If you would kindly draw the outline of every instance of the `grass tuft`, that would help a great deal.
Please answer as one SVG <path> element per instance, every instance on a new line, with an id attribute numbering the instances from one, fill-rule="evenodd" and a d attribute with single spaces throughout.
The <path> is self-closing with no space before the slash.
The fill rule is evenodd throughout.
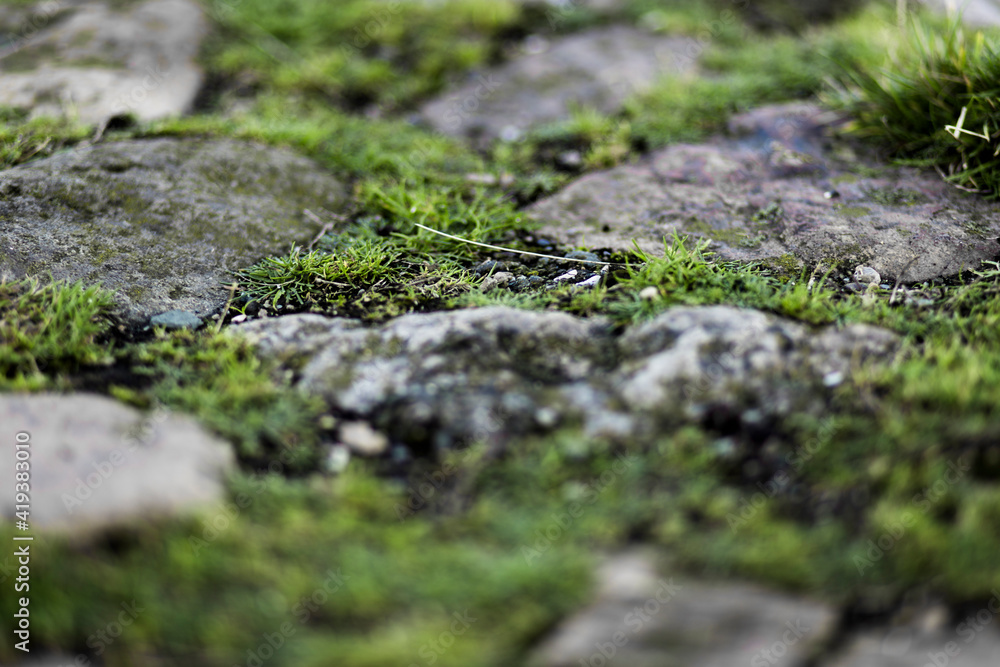
<path id="1" fill-rule="evenodd" d="M 74 372 L 85 366 L 111 363 L 107 348 L 98 341 L 110 328 L 109 314 L 114 303 L 113 295 L 97 286 L 86 287 L 81 283 L 52 282 L 44 285 L 35 279 L 15 282 L 0 282 L 0 388 L 21 390 L 42 388 L 51 384 L 61 374 Z"/>
<path id="2" fill-rule="evenodd" d="M 1000 44 L 994 34 L 964 31 L 957 19 L 941 30 L 936 26 L 913 21 L 910 26 L 909 37 L 889 64 L 878 71 L 850 70 L 850 87 L 841 89 L 831 100 L 855 116 L 849 132 L 883 146 L 891 156 L 917 166 L 934 167 L 957 187 L 995 197 L 1000 191 L 1000 106 L 997 101 L 1000 90 Z"/>

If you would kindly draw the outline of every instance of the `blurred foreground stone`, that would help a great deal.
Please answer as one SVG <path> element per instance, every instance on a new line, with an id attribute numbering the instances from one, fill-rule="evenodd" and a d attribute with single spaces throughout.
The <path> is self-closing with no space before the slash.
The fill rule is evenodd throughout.
<path id="1" fill-rule="evenodd" d="M 5 426 L 5 456 L 0 457 L 0 478 L 6 491 L 0 499 L 0 510 L 5 519 L 14 519 L 15 438 L 19 432 L 29 436 L 30 489 L 30 530 L 51 531 L 79 535 L 109 527 L 185 512 L 223 498 L 225 473 L 236 466 L 231 445 L 210 435 L 191 419 L 160 411 L 142 413 L 108 398 L 92 395 L 24 395 L 0 394 L 0 422 Z"/>
<path id="2" fill-rule="evenodd" d="M 790 666 L 803 664 L 829 642 L 836 627 L 837 614 L 829 606 L 739 583 L 705 583 L 659 575 L 652 558 L 637 552 L 614 557 L 598 571 L 598 595 L 590 606 L 564 622 L 550 637 L 543 641 L 529 664 L 538 667 L 692 667 L 734 667 L 740 665 Z"/>

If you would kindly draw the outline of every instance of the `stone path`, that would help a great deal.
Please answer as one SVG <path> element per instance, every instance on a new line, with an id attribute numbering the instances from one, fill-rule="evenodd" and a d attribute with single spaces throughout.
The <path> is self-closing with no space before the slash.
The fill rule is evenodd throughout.
<path id="1" fill-rule="evenodd" d="M 866 365 L 889 362 L 901 343 L 893 333 L 870 326 L 812 328 L 760 312 L 720 306 L 674 308 L 643 324 L 615 332 L 604 319 L 500 308 L 408 315 L 369 329 L 352 320 L 301 315 L 250 321 L 229 330 L 296 373 L 298 388 L 321 398 L 341 416 L 338 439 L 356 455 L 380 457 L 400 445 L 427 451 L 484 442 L 499 448 L 516 437 L 577 424 L 586 437 L 635 442 L 720 409 L 747 428 L 794 413 L 826 412 L 831 393 Z M 654 255 L 673 232 L 710 240 L 721 257 L 744 260 L 790 258 L 803 264 L 866 263 L 890 280 L 918 281 L 947 276 L 1000 255 L 998 205 L 955 191 L 933 174 L 886 167 L 828 140 L 836 118 L 807 103 L 759 109 L 733 119 L 728 134 L 697 145 L 670 146 L 627 166 L 587 175 L 528 211 L 559 244 L 630 249 L 633 239 Z M 155 139 L 81 147 L 0 173 L 0 277 L 46 276 L 101 282 L 118 293 L 120 316 L 136 326 L 169 312 L 169 321 L 195 324 L 225 303 L 227 273 L 309 239 L 317 231 L 302 209 L 341 211 L 348 202 L 347 188 L 315 164 L 289 151 L 236 141 Z M 995 665 L 1000 649 L 993 599 L 959 617 L 937 600 L 920 600 L 877 627 L 849 627 L 832 606 L 743 584 L 666 578 L 652 555 L 637 551 L 610 557 L 600 570 L 594 602 L 538 642 L 530 662 L 539 667 L 578 665 L 811 665 L 822 667 L 982 666 Z M 0 395 L 0 424 L 31 433 L 33 474 L 32 523 L 42 530 L 84 538 L 114 527 L 196 510 L 225 497 L 225 476 L 235 468 L 233 449 L 184 416 L 136 411 L 106 397 L 81 395 Z M 0 5 L 0 104 L 36 114 L 63 114 L 97 125 L 126 112 L 148 120 L 190 111 L 204 79 L 194 59 L 209 28 L 200 5 L 192 0 L 152 0 L 128 4 L 69 0 L 53 5 Z M 430 128 L 483 147 L 567 118 L 579 104 L 610 114 L 665 73 L 693 73 L 698 62 L 694 41 L 614 25 L 567 36 L 528 38 L 516 58 L 459 83 L 419 111 Z M 964 16 L 969 23 L 1000 24 L 996 3 L 976 0 Z M 615 0 L 590 0 L 586 6 L 614 15 L 625 5 Z M 12 479 L 14 458 L 2 457 L 0 478 Z M 0 513 L 12 515 L 12 494 L 3 495 Z"/>

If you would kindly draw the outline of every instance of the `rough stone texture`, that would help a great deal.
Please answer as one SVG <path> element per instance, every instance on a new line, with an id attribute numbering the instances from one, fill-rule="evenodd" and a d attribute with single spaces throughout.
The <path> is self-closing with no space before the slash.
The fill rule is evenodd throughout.
<path id="1" fill-rule="evenodd" d="M 835 611 L 819 603 L 770 592 L 753 586 L 736 583 L 709 584 L 660 576 L 650 556 L 637 552 L 612 558 L 597 573 L 599 591 L 594 602 L 586 609 L 564 622 L 539 648 L 529 663 L 534 667 L 575 667 L 582 664 L 637 667 L 728 667 L 759 664 L 786 666 L 800 665 L 829 640 L 835 628 Z M 760 652 L 780 645 L 767 657 Z"/>
<path id="2" fill-rule="evenodd" d="M 223 474 L 235 466 L 232 447 L 204 432 L 193 420 L 158 410 L 145 414 L 107 398 L 84 394 L 66 395 L 0 395 L 0 420 L 11 443 L 0 463 L 0 476 L 5 480 L 14 480 L 14 442 L 17 432 L 30 434 L 30 524 L 33 529 L 81 534 L 102 528 L 161 515 L 170 515 L 221 499 L 224 493 Z M 0 501 L 0 511 L 5 518 L 14 518 L 14 493 L 4 493 Z M 10 482 L 4 481 L 3 489 L 11 489 Z"/>
<path id="3" fill-rule="evenodd" d="M 33 115 L 76 115 L 83 123 L 96 124 L 115 116 L 132 113 L 144 121 L 182 113 L 190 108 L 202 84 L 203 75 L 195 60 L 209 26 L 198 3 L 191 0 L 153 0 L 121 6 L 102 2 L 50 2 L 0 12 L 0 105 L 30 110 Z"/>
<path id="4" fill-rule="evenodd" d="M 423 119 L 438 131 L 488 142 L 499 137 L 515 138 L 542 124 L 567 118 L 573 105 L 580 104 L 608 113 L 615 112 L 629 95 L 648 86 L 661 75 L 689 71 L 697 61 L 687 54 L 697 43 L 687 38 L 657 36 L 623 26 L 612 26 L 557 39 L 550 43 L 541 37 L 529 41 L 528 52 L 502 66 L 471 76 L 468 81 L 425 105 L 422 110 Z"/>
<path id="5" fill-rule="evenodd" d="M 826 391 L 844 381 L 859 365 L 891 357 L 899 344 L 895 335 L 876 327 L 853 325 L 840 330 L 829 328 L 812 333 L 801 325 L 755 311 L 719 306 L 671 309 L 617 338 L 603 320 L 587 320 L 556 312 L 535 312 L 498 307 L 406 316 L 368 330 L 349 320 L 297 315 L 254 321 L 229 329 L 257 345 L 262 355 L 278 358 L 299 374 L 299 386 L 322 397 L 339 412 L 369 420 L 394 440 L 417 445 L 453 446 L 481 439 L 498 442 L 515 435 L 570 423 L 580 425 L 588 438 L 633 439 L 654 431 L 662 419 L 683 420 L 712 405 L 751 409 L 776 417 L 825 403 Z"/>
<path id="6" fill-rule="evenodd" d="M 228 293 L 221 284 L 231 278 L 229 271 L 245 267 L 265 256 L 286 252 L 293 242 L 309 241 L 318 227 L 303 215 L 303 208 L 335 210 L 345 199 L 344 187 L 315 164 L 288 151 L 235 141 L 159 139 L 102 144 L 69 152 L 0 172 L 0 276 L 46 276 L 99 282 L 115 291 L 125 318 L 136 323 L 165 310 L 186 310 L 203 316 L 225 303 Z"/>
<path id="7" fill-rule="evenodd" d="M 537 414 L 537 405 L 550 405 L 560 386 L 583 382 L 592 373 L 613 363 L 613 344 L 607 333 L 607 324 L 600 320 L 584 320 L 560 313 L 539 313 L 503 308 L 483 309 L 403 316 L 379 328 L 363 329 L 341 320 L 331 319 L 325 332 L 315 316 L 294 316 L 252 322 L 232 329 L 260 342 L 261 353 L 275 354 L 301 368 L 300 387 L 324 397 L 335 408 L 348 414 L 372 416 L 376 426 L 402 441 L 445 447 L 477 440 L 491 440 L 530 429 L 547 418 Z"/>
<path id="8" fill-rule="evenodd" d="M 746 260 L 776 258 L 789 254 L 810 265 L 844 261 L 851 269 L 860 263 L 870 266 L 888 280 L 920 281 L 956 273 L 1000 256 L 1000 204 L 955 189 L 933 173 L 882 166 L 854 155 L 847 147 L 835 153 L 825 146 L 824 133 L 837 118 L 811 105 L 798 103 L 760 109 L 734 118 L 729 129 L 736 139 L 719 138 L 703 145 L 675 145 L 657 152 L 641 163 L 586 175 L 559 193 L 530 207 L 529 216 L 544 223 L 540 233 L 564 244 L 630 250 L 634 238 L 647 253 L 662 254 L 664 237 L 671 239 L 674 233 L 713 240 L 713 247 L 723 258 Z"/>
<path id="9" fill-rule="evenodd" d="M 787 413 L 809 395 L 801 390 L 804 384 L 819 382 L 829 386 L 840 384 L 851 372 L 853 367 L 891 354 L 898 344 L 898 338 L 888 331 L 867 325 L 851 325 L 841 330 L 825 330 L 815 335 L 801 325 L 756 311 L 723 306 L 691 308 L 682 307 L 670 309 L 656 318 L 625 333 L 618 341 L 624 360 L 616 376 L 617 390 L 630 407 L 661 413 L 683 403 L 730 402 L 745 396 L 761 397 L 756 407 L 780 414 Z"/>
<path id="10" fill-rule="evenodd" d="M 928 605 L 921 609 L 907 610 L 906 616 L 887 628 L 864 629 L 850 637 L 836 654 L 821 662 L 821 667 L 922 667 L 929 665 L 971 667 L 996 667 L 1000 649 L 1000 633 L 996 617 L 1000 610 L 1000 592 L 994 590 L 993 597 L 979 605 L 952 615 L 947 608 L 939 605 Z"/>

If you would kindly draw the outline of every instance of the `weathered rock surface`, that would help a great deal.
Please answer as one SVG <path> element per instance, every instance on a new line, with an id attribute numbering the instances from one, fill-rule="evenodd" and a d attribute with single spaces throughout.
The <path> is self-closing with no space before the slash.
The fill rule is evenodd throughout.
<path id="1" fill-rule="evenodd" d="M 618 341 L 624 360 L 616 375 L 618 392 L 632 408 L 661 412 L 675 404 L 737 401 L 742 397 L 759 395 L 769 397 L 757 406 L 780 414 L 789 412 L 804 397 L 803 386 L 812 383 L 835 386 L 849 376 L 853 368 L 891 354 L 899 342 L 897 336 L 883 329 L 865 325 L 851 325 L 841 329 L 812 333 L 804 326 L 755 311 L 722 306 L 692 308 L 682 307 L 670 309 L 656 318 L 625 333 Z"/>
<path id="2" fill-rule="evenodd" d="M 685 667 L 692 665 L 715 667 L 762 664 L 789 666 L 803 664 L 827 642 L 835 629 L 836 613 L 822 604 L 766 591 L 756 587 L 737 583 L 709 584 L 660 576 L 651 557 L 638 552 L 625 554 L 609 560 L 598 572 L 598 595 L 589 607 L 566 621 L 539 647 L 529 664 L 539 667 L 565 667 L 587 665 L 642 667 Z"/>
<path id="3" fill-rule="evenodd" d="M 221 284 L 230 278 L 229 271 L 245 267 L 263 257 L 286 252 L 292 243 L 308 241 L 318 226 L 303 216 L 303 208 L 335 210 L 346 198 L 343 186 L 313 163 L 291 152 L 237 141 L 157 139 L 102 144 L 65 153 L 0 172 L 0 274 L 15 277 L 52 275 L 56 278 L 100 282 L 115 291 L 125 318 L 136 323 L 168 310 L 191 311 L 203 316 L 225 303 L 228 293 Z"/>
<path id="4" fill-rule="evenodd" d="M 0 417 L 11 443 L 0 463 L 0 474 L 4 480 L 15 480 L 14 442 L 18 433 L 27 433 L 30 470 L 30 526 L 34 529 L 80 534 L 123 523 L 140 521 L 152 516 L 171 515 L 222 499 L 224 492 L 223 475 L 236 465 L 231 446 L 209 435 L 191 419 L 159 411 L 144 414 L 108 398 L 91 395 L 6 395 L 0 395 Z M 4 517 L 14 518 L 14 493 L 3 493 L 0 509 Z M 5 481 L 4 489 L 12 487 Z"/>
<path id="5" fill-rule="evenodd" d="M 585 105 L 607 113 L 616 111 L 629 95 L 650 85 L 661 75 L 684 72 L 694 68 L 700 48 L 694 39 L 658 36 L 624 26 L 613 26 L 548 41 L 541 37 L 531 40 L 523 55 L 499 67 L 475 75 L 468 81 L 425 105 L 422 110 L 423 119 L 439 132 L 488 142 L 500 137 L 513 139 L 542 124 L 567 118 L 573 105 Z"/>
<path id="6" fill-rule="evenodd" d="M 291 366 L 300 368 L 300 387 L 323 397 L 338 410 L 351 415 L 366 416 L 395 438 L 412 444 L 445 447 L 504 437 L 549 423 L 553 402 L 563 405 L 561 412 L 576 412 L 557 396 L 561 388 L 584 383 L 589 376 L 614 364 L 614 345 L 602 320 L 584 320 L 560 313 L 539 313 L 502 307 L 463 311 L 406 315 L 375 329 L 362 329 L 353 322 L 304 314 L 256 321 L 230 329 L 258 344 L 261 353 L 280 356 Z"/>
<path id="7" fill-rule="evenodd" d="M 775 417 L 825 404 L 826 391 L 847 379 L 860 365 L 891 357 L 899 344 L 896 335 L 874 327 L 856 325 L 811 333 L 804 326 L 754 311 L 718 306 L 671 309 L 617 338 L 604 320 L 583 319 L 556 312 L 535 312 L 499 307 L 405 316 L 370 330 L 350 320 L 303 314 L 258 320 L 229 329 L 248 338 L 266 356 L 276 357 L 298 373 L 300 387 L 325 398 L 339 413 L 370 420 L 399 443 L 447 447 L 483 440 L 496 442 L 524 432 L 545 431 L 562 424 L 579 424 L 587 437 L 632 438 L 654 431 L 663 419 L 680 421 L 718 404 L 737 411 L 753 409 Z"/>
<path id="8" fill-rule="evenodd" d="M 677 145 L 660 150 L 641 163 L 586 175 L 559 193 L 530 207 L 528 215 L 544 224 L 540 233 L 564 244 L 630 250 L 634 238 L 647 253 L 662 254 L 664 241 L 675 233 L 712 240 L 714 250 L 727 259 L 751 260 L 791 256 L 810 265 L 841 261 L 852 268 L 861 263 L 872 267 L 888 280 L 920 281 L 971 269 L 1000 255 L 1000 204 L 958 191 L 935 174 L 904 168 L 890 168 L 827 149 L 823 134 L 837 118 L 811 105 L 799 103 L 757 110 L 734 118 L 730 128 L 736 139 L 719 138 L 703 145 Z"/>
<path id="9" fill-rule="evenodd" d="M 190 109 L 202 84 L 203 75 L 195 60 L 209 26 L 198 3 L 191 0 L 151 0 L 139 3 L 49 2 L 0 10 L 0 106 L 30 110 L 32 115 L 74 115 L 87 124 L 98 124 L 111 117 L 132 113 L 144 121 L 182 113 Z"/>

